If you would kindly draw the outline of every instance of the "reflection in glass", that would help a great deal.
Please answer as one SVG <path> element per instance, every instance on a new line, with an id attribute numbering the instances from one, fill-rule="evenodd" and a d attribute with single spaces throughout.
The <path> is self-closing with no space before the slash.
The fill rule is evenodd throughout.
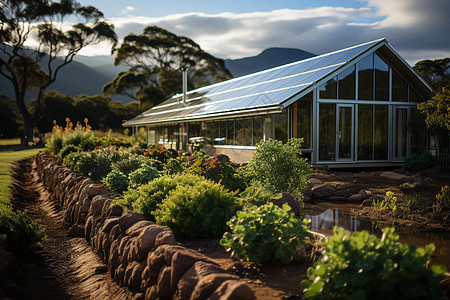
<path id="1" fill-rule="evenodd" d="M 227 145 L 233 145 L 235 144 L 235 140 L 234 136 L 235 132 L 235 121 L 233 120 L 227 120 L 226 123 L 227 128 L 226 126 L 227 138 Z"/>
<path id="2" fill-rule="evenodd" d="M 358 100 L 373 100 L 373 53 L 365 58 L 358 62 Z"/>
<path id="3" fill-rule="evenodd" d="M 407 108 L 395 108 L 395 121 L 396 119 L 394 134 L 394 159 L 403 159 L 407 154 Z"/>
<path id="4" fill-rule="evenodd" d="M 373 155 L 372 151 L 373 149 L 373 105 L 358 105 L 358 138 L 357 145 L 358 153 L 357 160 L 373 160 Z"/>
<path id="5" fill-rule="evenodd" d="M 344 159 L 348 159 L 352 158 L 352 107 L 339 107 L 339 124 L 338 134 L 339 158 Z"/>
<path id="6" fill-rule="evenodd" d="M 218 126 L 219 124 L 219 133 L 215 139 L 215 144 L 223 145 L 227 144 L 227 122 L 224 120 L 220 120 Z"/>
<path id="7" fill-rule="evenodd" d="M 380 106 L 381 105 L 375 105 L 374 124 L 374 160 L 388 160 L 388 107 L 384 105 Z"/>
<path id="8" fill-rule="evenodd" d="M 336 99 L 337 97 L 337 82 L 336 77 L 331 79 L 321 86 L 320 85 L 319 91 L 319 95 L 320 99 Z"/>
<path id="9" fill-rule="evenodd" d="M 335 104 L 320 104 L 319 109 L 319 161 L 326 161 L 335 160 L 335 146 L 336 124 L 336 108 Z"/>
<path id="10" fill-rule="evenodd" d="M 375 81 L 375 101 L 389 101 L 389 67 L 387 63 L 376 54 L 374 54 Z"/>
<path id="11" fill-rule="evenodd" d="M 416 107 L 412 107 L 410 111 L 411 115 L 411 120 L 415 120 L 409 123 L 410 137 L 410 144 L 411 153 L 418 153 L 423 152 L 426 148 L 426 125 L 424 121 L 424 115 L 419 112 Z"/>
<path id="12" fill-rule="evenodd" d="M 409 102 L 421 102 L 421 99 L 415 91 L 409 87 Z"/>
<path id="13" fill-rule="evenodd" d="M 243 119 L 243 145 L 246 146 L 251 146 L 252 144 L 252 137 L 253 123 L 253 119 L 251 118 L 247 118 Z"/>
<path id="14" fill-rule="evenodd" d="M 286 109 L 283 113 L 279 114 L 274 114 L 275 137 L 276 140 L 281 141 L 286 144 L 288 137 L 288 116 L 287 114 L 288 110 Z"/>
<path id="15" fill-rule="evenodd" d="M 263 129 L 264 121 L 263 117 L 254 117 L 253 130 L 253 145 L 255 145 L 260 142 L 263 138 Z"/>
<path id="16" fill-rule="evenodd" d="M 312 104 L 312 93 L 309 94 L 301 98 L 297 103 L 297 137 L 303 138 L 303 143 L 301 147 L 304 149 L 311 149 L 311 126 Z"/>
<path id="17" fill-rule="evenodd" d="M 394 71 L 392 73 L 392 101 L 399 101 L 408 102 L 408 86 L 406 82 Z"/>
<path id="18" fill-rule="evenodd" d="M 338 75 L 338 87 L 339 99 L 355 100 L 355 66 L 353 66 L 348 69 L 342 72 Z"/>
<path id="19" fill-rule="evenodd" d="M 243 130 L 244 132 L 243 123 L 243 119 L 239 118 L 235 120 L 235 141 L 234 145 L 239 145 L 240 147 L 243 143 L 242 141 L 243 139 Z"/>

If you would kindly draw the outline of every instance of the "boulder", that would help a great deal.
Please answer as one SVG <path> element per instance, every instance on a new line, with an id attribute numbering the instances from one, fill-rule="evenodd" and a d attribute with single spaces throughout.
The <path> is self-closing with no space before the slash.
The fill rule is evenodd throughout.
<path id="1" fill-rule="evenodd" d="M 249 286 L 245 283 L 241 281 L 235 281 L 229 280 L 222 283 L 219 287 L 208 299 L 213 300 L 252 300 L 256 299 L 255 295 Z"/>
<path id="2" fill-rule="evenodd" d="M 279 199 L 272 200 L 273 203 L 278 206 L 281 207 L 286 203 L 291 207 L 290 213 L 294 213 L 298 216 L 301 212 L 301 210 L 297 200 L 290 195 L 289 193 L 283 192 L 282 195 L 283 196 Z"/>
<path id="3" fill-rule="evenodd" d="M 332 185 L 328 184 L 326 184 L 321 186 L 315 187 L 312 190 L 312 198 L 321 199 L 325 197 L 328 197 L 334 194 L 335 190 L 335 189 Z"/>
<path id="4" fill-rule="evenodd" d="M 136 223 L 126 230 L 125 234 L 132 237 L 137 236 L 141 233 L 142 230 L 150 225 L 152 225 L 156 223 L 147 220 L 143 220 Z"/>
<path id="5" fill-rule="evenodd" d="M 109 233 L 114 226 L 118 225 L 119 220 L 120 219 L 116 217 L 114 218 L 110 218 L 106 219 L 102 227 L 101 232 L 108 233 Z"/>
<path id="6" fill-rule="evenodd" d="M 328 200 L 333 201 L 344 201 L 348 198 L 344 196 L 335 196 L 337 195 L 328 197 Z"/>
<path id="7" fill-rule="evenodd" d="M 352 194 L 348 191 L 346 190 L 348 189 L 339 189 L 335 191 L 334 195 L 337 196 L 349 197 Z"/>
<path id="8" fill-rule="evenodd" d="M 155 244 L 158 234 L 164 231 L 172 231 L 167 227 L 155 224 L 151 225 L 147 225 L 140 233 L 137 238 L 137 252 L 139 260 L 144 260 L 147 256 L 147 254 L 155 248 Z"/>
<path id="9" fill-rule="evenodd" d="M 158 299 L 171 299 L 173 294 L 171 290 L 171 283 L 170 285 L 171 279 L 170 281 L 171 267 L 169 266 L 164 266 L 161 270 L 161 271 L 158 278 L 157 287 L 157 293 Z"/>
<path id="10" fill-rule="evenodd" d="M 406 175 L 397 173 L 389 171 L 386 171 L 380 174 L 381 177 L 385 177 L 389 179 L 400 180 L 398 179 L 403 179 L 409 176 Z"/>
<path id="11" fill-rule="evenodd" d="M 318 184 L 322 184 L 323 182 L 322 180 L 315 178 L 310 178 L 309 183 L 310 186 L 313 186 Z"/>
<path id="12" fill-rule="evenodd" d="M 211 294 L 224 282 L 230 280 L 239 280 L 239 277 L 235 275 L 218 273 L 214 273 L 206 276 L 200 279 L 195 287 L 190 299 L 191 300 L 199 300 L 208 299 Z"/>
<path id="13" fill-rule="evenodd" d="M 126 232 L 126 230 L 136 223 L 145 219 L 144 215 L 141 214 L 133 211 L 125 210 L 121 215 L 119 219 L 118 218 L 118 223 L 121 228 L 122 232 Z"/>
<path id="14" fill-rule="evenodd" d="M 352 202 L 359 202 L 363 200 L 364 200 L 364 196 L 361 194 L 355 194 L 347 198 L 347 201 Z"/>

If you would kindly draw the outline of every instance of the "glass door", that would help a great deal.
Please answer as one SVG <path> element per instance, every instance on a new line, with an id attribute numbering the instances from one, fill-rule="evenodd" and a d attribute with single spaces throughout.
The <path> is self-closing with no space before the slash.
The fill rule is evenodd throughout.
<path id="1" fill-rule="evenodd" d="M 408 146 L 408 107 L 394 107 L 394 124 L 393 145 L 394 149 L 393 150 L 393 160 L 403 160 L 407 156 Z"/>
<path id="2" fill-rule="evenodd" d="M 343 104 L 339 104 L 337 107 L 337 115 L 336 126 L 337 130 L 336 135 L 336 146 L 337 160 L 342 161 L 354 161 L 354 129 L 353 125 L 354 115 L 354 105 Z"/>

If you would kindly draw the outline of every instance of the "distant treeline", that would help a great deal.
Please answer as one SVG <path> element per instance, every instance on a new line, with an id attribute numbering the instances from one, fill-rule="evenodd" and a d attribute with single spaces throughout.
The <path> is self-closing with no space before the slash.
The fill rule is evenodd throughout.
<path id="1" fill-rule="evenodd" d="M 85 95 L 79 95 L 75 97 L 68 95 L 64 95 L 57 91 L 52 90 L 45 93 L 42 103 L 41 113 L 35 129 L 40 133 L 51 132 L 54 120 L 60 125 L 64 127 L 66 123 L 65 120 L 68 116 L 75 126 L 77 122 L 82 123 L 86 117 L 89 121 L 89 125 L 95 130 L 99 130 L 108 131 L 109 129 L 116 130 L 123 130 L 121 125 L 124 120 L 128 120 L 141 113 L 139 101 L 135 101 L 125 104 L 119 101 L 104 96 L 98 95 L 91 96 Z M 20 137 L 23 130 L 23 120 L 15 101 L 4 95 L 0 95 L 0 138 L 11 138 Z M 26 104 L 32 115 L 36 107 L 36 100 L 31 100 Z"/>

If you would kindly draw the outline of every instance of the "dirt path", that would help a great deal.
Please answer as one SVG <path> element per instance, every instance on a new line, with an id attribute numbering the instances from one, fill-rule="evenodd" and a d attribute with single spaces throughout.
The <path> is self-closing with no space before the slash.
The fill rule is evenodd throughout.
<path id="1" fill-rule="evenodd" d="M 15 294 L 10 296 L 16 299 L 129 299 L 134 296 L 131 292 L 117 285 L 111 278 L 105 265 L 91 249 L 83 238 L 75 238 L 67 236 L 69 225 L 64 221 L 62 209 L 51 197 L 38 178 L 34 158 L 20 161 L 13 166 L 13 205 L 18 209 L 26 209 L 32 219 L 40 219 L 42 224 L 45 225 L 47 238 L 44 243 L 42 249 L 36 253 L 35 257 L 23 259 L 19 262 L 15 272 L 10 276 L 17 285 Z"/>

